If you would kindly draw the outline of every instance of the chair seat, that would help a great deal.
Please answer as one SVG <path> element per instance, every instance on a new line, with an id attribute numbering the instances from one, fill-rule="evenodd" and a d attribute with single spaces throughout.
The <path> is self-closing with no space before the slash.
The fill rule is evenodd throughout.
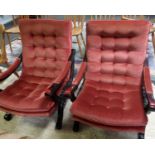
<path id="1" fill-rule="evenodd" d="M 6 30 L 5 29 L 5 33 L 20 33 L 19 26 L 15 26 L 10 28 Z"/>
<path id="2" fill-rule="evenodd" d="M 77 28 L 73 28 L 72 31 L 72 35 L 74 36 L 78 35 L 82 33 L 82 28 L 80 27 L 75 27 Z"/>
<path id="3" fill-rule="evenodd" d="M 28 76 L 27 75 L 23 76 L 20 76 L 22 77 L 7 88 L 4 91 L 0 92 L 0 108 L 3 109 L 10 109 L 12 112 L 13 110 L 15 111 L 19 113 L 20 112 L 33 114 L 31 113 L 46 113 L 52 111 L 55 106 L 54 102 L 50 99 L 46 97 L 44 93 L 47 88 L 50 84 L 52 84 L 53 79 L 47 78 L 36 77 L 31 75 L 32 76 Z"/>
<path id="4" fill-rule="evenodd" d="M 141 91 L 139 87 L 138 86 L 128 85 L 109 84 L 107 83 L 91 81 L 92 80 L 87 80 L 85 83 L 84 87 L 79 96 L 71 108 L 71 111 L 74 116 L 83 119 L 96 123 L 99 123 L 104 125 L 113 126 L 145 126 L 147 122 L 147 118 L 144 111 L 143 106 L 143 102 L 141 96 Z"/>

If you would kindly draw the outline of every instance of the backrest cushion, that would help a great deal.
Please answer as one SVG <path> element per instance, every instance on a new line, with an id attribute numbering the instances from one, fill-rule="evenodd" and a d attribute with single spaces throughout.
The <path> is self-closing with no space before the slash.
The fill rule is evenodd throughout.
<path id="1" fill-rule="evenodd" d="M 87 57 L 88 61 L 86 77 L 87 80 L 101 81 L 101 82 L 117 84 L 126 85 L 140 85 L 141 81 L 142 71 L 146 53 L 148 35 L 150 26 L 150 23 L 146 21 L 137 21 L 134 20 L 130 21 L 91 21 L 87 23 Z"/>
<path id="2" fill-rule="evenodd" d="M 71 53 L 72 43 L 72 29 L 71 22 L 69 21 L 44 20 L 42 19 L 27 19 L 25 20 L 20 20 L 19 23 L 20 30 L 21 34 L 23 51 L 23 74 L 36 76 L 39 77 L 47 77 L 55 79 L 60 73 L 64 67 L 65 63 L 67 62 L 69 57 Z"/>

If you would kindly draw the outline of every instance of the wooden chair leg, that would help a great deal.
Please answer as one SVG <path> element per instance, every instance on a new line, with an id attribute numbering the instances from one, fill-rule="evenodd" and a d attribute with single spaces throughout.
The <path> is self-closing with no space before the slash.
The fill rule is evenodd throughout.
<path id="1" fill-rule="evenodd" d="M 86 45 L 84 39 L 82 32 L 80 35 L 82 39 L 85 49 L 86 47 Z"/>
<path id="2" fill-rule="evenodd" d="M 78 37 L 79 36 L 76 36 L 78 47 L 79 45 L 79 48 L 81 56 L 82 56 L 82 49 L 80 41 Z"/>
<path id="3" fill-rule="evenodd" d="M 13 52 L 13 51 L 11 43 L 10 35 L 7 33 L 7 37 L 10 48 L 12 54 Z"/>

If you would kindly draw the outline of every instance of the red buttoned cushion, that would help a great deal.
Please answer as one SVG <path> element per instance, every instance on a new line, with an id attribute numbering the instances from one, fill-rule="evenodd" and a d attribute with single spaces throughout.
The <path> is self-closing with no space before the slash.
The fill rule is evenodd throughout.
<path id="1" fill-rule="evenodd" d="M 49 112 L 55 105 L 53 101 L 45 96 L 45 91 L 50 84 L 52 83 L 53 79 L 47 78 L 41 78 L 34 76 L 30 76 L 24 75 L 26 76 L 23 76 L 13 84 L 7 88 L 2 92 L 0 92 L 0 105 L 2 108 L 6 108 L 9 110 L 13 110 L 19 112 L 34 112 L 36 113 Z"/>
<path id="2" fill-rule="evenodd" d="M 39 113 L 46 113 L 51 111 L 55 106 L 54 102 L 49 99 L 50 98 L 45 97 L 45 92 L 46 90 L 60 74 L 68 63 L 68 59 L 71 53 L 71 43 L 72 43 L 71 39 L 72 35 L 71 34 L 72 30 L 71 26 L 71 22 L 67 21 L 43 20 L 20 20 L 20 27 L 23 49 L 23 65 L 22 63 L 23 70 L 21 78 L 10 86 L 7 89 L 0 93 L 0 109 L 6 109 L 11 111 L 13 110 L 20 113 L 29 113 L 29 115 L 33 115 Z"/>
<path id="3" fill-rule="evenodd" d="M 26 21 L 22 20 L 20 23 L 20 28 L 22 40 L 23 48 L 23 70 L 24 74 L 31 75 L 39 77 L 50 77 L 54 79 L 58 76 L 64 67 L 65 63 L 66 62 L 67 62 L 69 57 L 71 53 L 71 41 L 72 37 L 71 32 L 71 23 L 68 21 L 64 21 L 42 20 L 30 20 L 26 22 Z"/>
<path id="4" fill-rule="evenodd" d="M 139 86 L 129 85 L 109 84 L 101 82 L 91 81 L 85 81 L 85 85 L 79 96 L 75 102 L 74 103 L 71 109 L 72 114 L 76 117 L 96 123 L 112 126 L 145 126 L 147 122 L 147 119 L 144 110 L 143 105 L 143 101 L 141 95 L 140 87 Z"/>
<path id="5" fill-rule="evenodd" d="M 143 69 L 143 65 L 145 58 L 147 43 L 147 38 L 149 30 L 150 24 L 146 21 L 92 21 L 87 24 L 87 48 L 88 68 L 86 76 L 86 79 L 89 79 L 97 81 L 102 81 L 108 83 L 120 84 L 124 84 L 141 85 L 141 78 Z"/>
<path id="6" fill-rule="evenodd" d="M 147 121 L 143 108 L 143 103 L 141 93 L 141 84 L 143 65 L 145 58 L 147 43 L 147 38 L 149 31 L 150 24 L 146 21 L 91 21 L 87 23 L 87 70 L 85 76 L 85 82 L 83 90 L 74 103 L 71 109 L 72 114 L 76 117 L 97 123 L 105 125 L 116 126 L 145 126 Z"/>

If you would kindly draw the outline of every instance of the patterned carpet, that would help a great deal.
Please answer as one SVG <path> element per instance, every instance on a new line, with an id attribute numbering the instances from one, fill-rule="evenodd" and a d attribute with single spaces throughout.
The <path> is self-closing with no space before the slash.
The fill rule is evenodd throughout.
<path id="1" fill-rule="evenodd" d="M 136 133 L 117 132 L 105 131 L 102 129 L 91 127 L 84 125 L 81 126 L 81 131 L 75 134 L 72 130 L 72 123 L 73 123 L 69 110 L 72 103 L 68 101 L 65 109 L 64 116 L 64 125 L 62 130 L 55 130 L 55 124 L 57 113 L 48 118 L 49 117 L 24 117 L 14 116 L 14 118 L 9 122 L 8 122 L 3 119 L 4 113 L 0 111 L 0 138 L 20 138 L 24 137 L 29 138 L 59 138 L 64 139 L 62 138 L 87 139 L 99 138 L 108 139 L 115 138 L 119 139 L 130 138 L 136 138 Z M 16 40 L 12 42 L 13 52 L 11 54 L 9 46 L 6 47 L 7 53 L 9 60 L 10 63 L 12 63 L 15 57 L 19 55 L 20 54 L 22 50 L 21 42 L 20 40 Z M 149 122 L 146 129 L 146 138 L 155 138 L 155 113 L 151 113 L 149 116 Z M 151 67 L 152 79 L 154 80 L 155 75 L 153 69 L 155 69 L 153 46 L 152 45 L 151 38 L 149 38 L 148 49 L 148 54 L 150 69 Z M 14 74 L 7 79 L 7 80 L 0 84 L 0 89 L 3 89 L 17 79 Z M 80 66 L 80 63 L 82 60 L 77 49 L 76 58 L 76 73 Z M 77 45 L 73 45 L 73 48 L 78 49 Z M 21 67 L 20 67 L 18 71 L 20 74 Z M 6 69 L 3 65 L 2 69 Z"/>

